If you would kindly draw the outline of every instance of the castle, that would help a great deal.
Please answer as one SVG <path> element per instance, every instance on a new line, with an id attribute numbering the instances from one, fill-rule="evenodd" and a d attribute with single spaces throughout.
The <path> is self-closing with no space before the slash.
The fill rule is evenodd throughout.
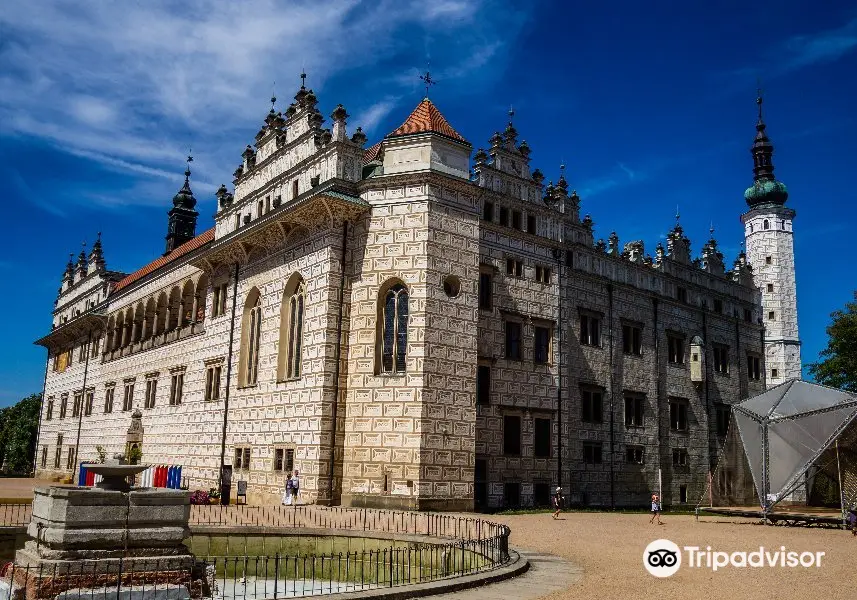
<path id="1" fill-rule="evenodd" d="M 164 255 L 131 274 L 107 270 L 101 239 L 66 266 L 49 333 L 36 342 L 49 350 L 36 462 L 37 476 L 69 476 L 101 446 L 109 455 L 132 448 L 147 463 L 178 464 L 192 489 L 213 487 L 223 478 L 246 483 L 249 502 L 279 502 L 286 472 L 299 469 L 304 499 L 323 504 L 449 510 L 543 504 L 560 484 L 573 501 L 600 506 L 642 505 L 662 478 L 665 504 L 696 502 L 703 492 L 728 424 L 728 406 L 800 373 L 791 224 L 795 212 L 785 207 L 786 187 L 773 179 L 772 148 L 760 114 L 754 146 L 755 182 L 746 193 L 746 250 L 728 271 L 712 233 L 697 259 L 678 221 L 651 257 L 640 241 L 594 240 L 592 218 L 581 214 L 581 200 L 561 172 L 555 185 L 530 165 L 530 149 L 510 122 L 476 152 L 426 97 L 401 124 L 372 147 L 359 127 L 349 135 L 345 107 L 335 106 L 327 129 L 314 92 L 303 85 L 283 113 L 272 108 L 233 176 L 234 190 L 219 187 L 213 227 L 199 234 L 189 169 L 170 210 Z"/>

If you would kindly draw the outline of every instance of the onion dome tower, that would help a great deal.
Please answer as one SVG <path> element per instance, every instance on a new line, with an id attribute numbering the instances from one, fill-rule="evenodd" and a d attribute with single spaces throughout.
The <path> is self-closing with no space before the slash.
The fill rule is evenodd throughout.
<path id="1" fill-rule="evenodd" d="M 173 197 L 173 208 L 169 211 L 168 230 L 166 238 L 166 249 L 164 255 L 168 254 L 186 242 L 194 238 L 197 218 L 199 214 L 195 209 L 196 201 L 189 184 L 190 171 L 189 164 L 194 159 L 189 154 L 187 161 L 184 184 L 177 194 Z"/>
<path id="2" fill-rule="evenodd" d="M 774 178 L 774 167 L 772 159 L 774 148 L 767 134 L 762 112 L 763 99 L 760 93 L 757 99 L 758 113 L 755 138 L 752 147 L 754 182 L 743 194 L 750 209 L 740 217 L 745 227 L 746 259 L 751 267 L 754 283 L 761 291 L 762 320 L 765 327 L 765 350 L 766 380 L 768 387 L 778 385 L 789 379 L 801 377 L 800 339 L 798 333 L 795 268 L 792 225 L 796 212 L 785 205 L 788 198 L 787 187 Z"/>

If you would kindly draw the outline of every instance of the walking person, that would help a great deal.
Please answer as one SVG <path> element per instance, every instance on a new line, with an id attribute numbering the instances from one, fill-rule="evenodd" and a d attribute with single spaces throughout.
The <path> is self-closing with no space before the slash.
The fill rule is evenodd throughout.
<path id="1" fill-rule="evenodd" d="M 652 518 L 650 519 L 650 523 L 653 524 L 656 517 L 659 525 L 664 525 L 660 518 L 661 508 L 660 497 L 656 494 L 652 494 L 651 506 Z"/>
<path id="2" fill-rule="evenodd" d="M 293 500 L 295 505 L 298 505 L 300 484 L 299 479 L 299 474 L 298 470 L 294 470 L 294 475 L 291 479 Z"/>
<path id="3" fill-rule="evenodd" d="M 291 506 L 293 499 L 292 474 L 293 473 L 289 472 L 286 477 L 285 488 L 282 499 L 282 505 Z"/>
<path id="4" fill-rule="evenodd" d="M 857 505 L 853 505 L 849 510 L 847 520 L 851 530 L 853 536 L 857 536 Z"/>
<path id="5" fill-rule="evenodd" d="M 555 511 L 553 514 L 553 519 L 558 519 L 564 503 L 564 499 L 562 495 L 562 487 L 557 487 L 554 495 L 552 501 Z"/>

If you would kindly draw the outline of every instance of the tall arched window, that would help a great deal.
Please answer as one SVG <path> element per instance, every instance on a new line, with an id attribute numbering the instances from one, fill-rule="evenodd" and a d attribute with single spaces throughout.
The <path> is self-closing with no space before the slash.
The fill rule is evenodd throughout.
<path id="1" fill-rule="evenodd" d="M 281 311 L 278 380 L 300 378 L 302 370 L 302 347 L 306 298 L 306 284 L 299 274 L 294 273 L 285 286 Z"/>
<path id="2" fill-rule="evenodd" d="M 396 283 L 383 294 L 381 300 L 381 330 L 380 340 L 381 372 L 390 373 L 405 373 L 405 367 L 407 344 L 408 312 L 408 305 L 409 297 L 407 288 L 402 283 Z"/>
<path id="3" fill-rule="evenodd" d="M 255 385 L 258 381 L 258 373 L 261 327 L 262 316 L 261 297 L 258 289 L 254 288 L 248 296 L 245 306 L 242 322 L 241 351 L 241 361 L 239 365 L 239 379 L 243 385 Z"/>
<path id="4" fill-rule="evenodd" d="M 766 230 L 770 229 L 769 228 L 769 222 L 766 218 L 763 223 L 763 228 Z"/>

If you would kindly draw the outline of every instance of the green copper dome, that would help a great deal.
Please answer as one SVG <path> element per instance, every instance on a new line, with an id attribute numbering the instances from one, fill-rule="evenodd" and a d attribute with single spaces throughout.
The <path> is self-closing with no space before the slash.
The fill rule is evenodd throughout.
<path id="1" fill-rule="evenodd" d="M 776 180 L 758 180 L 750 187 L 746 189 L 744 196 L 747 203 L 750 207 L 766 204 L 784 205 L 788 197 L 788 193 L 786 185 Z"/>

